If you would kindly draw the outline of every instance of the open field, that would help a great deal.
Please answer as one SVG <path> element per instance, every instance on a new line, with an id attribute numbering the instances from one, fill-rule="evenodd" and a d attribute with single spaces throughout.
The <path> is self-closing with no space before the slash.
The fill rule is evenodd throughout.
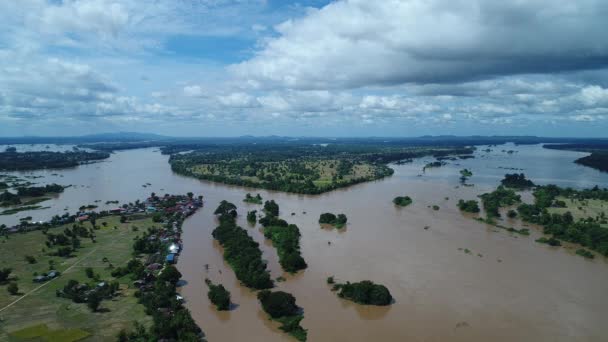
<path id="1" fill-rule="evenodd" d="M 562 201 L 566 204 L 566 208 L 558 208 L 552 207 L 547 209 L 551 213 L 563 214 L 569 211 L 573 216 L 575 220 L 584 219 L 591 217 L 595 219 L 603 215 L 608 215 L 608 202 L 596 199 L 586 199 L 582 200 L 576 199 L 572 199 L 560 196 L 556 199 Z M 608 224 L 600 222 L 601 226 L 608 229 Z"/>
<path id="2" fill-rule="evenodd" d="M 79 340 L 83 338 L 87 341 L 113 340 L 122 328 L 131 328 L 134 320 L 149 325 L 152 319 L 145 314 L 143 306 L 138 304 L 133 294 L 135 289 L 130 286 L 131 280 L 129 276 L 117 279 L 120 283 L 121 294 L 111 300 L 102 300 L 100 312 L 93 313 L 85 304 L 76 304 L 69 299 L 56 297 L 56 291 L 60 289 L 71 279 L 86 283 L 96 283 L 87 277 L 84 269 L 90 266 L 102 281 L 115 280 L 111 275 L 110 263 L 115 267 L 125 265 L 132 257 L 132 239 L 152 224 L 151 218 L 121 224 L 118 216 L 109 216 L 98 219 L 97 224 L 100 229 L 94 231 L 96 235 L 96 243 L 81 237 L 81 247 L 69 258 L 48 255 L 49 248 L 45 245 L 46 237 L 41 231 L 15 234 L 2 238 L 0 260 L 1 267 L 11 267 L 14 271 L 10 274 L 19 287 L 19 295 L 11 295 L 6 291 L 7 284 L 0 285 L 0 340 L 19 341 L 28 341 L 37 336 L 34 340 L 63 341 Z M 51 268 L 62 273 L 59 277 L 44 283 L 35 283 L 32 279 L 34 275 L 48 272 Z M 57 234 L 64 230 L 65 226 L 50 229 L 49 233 Z M 25 259 L 28 255 L 36 258 L 36 263 L 31 264 Z M 92 223 L 86 221 L 85 227 L 89 228 Z M 138 227 L 140 231 L 134 231 L 132 227 Z"/>

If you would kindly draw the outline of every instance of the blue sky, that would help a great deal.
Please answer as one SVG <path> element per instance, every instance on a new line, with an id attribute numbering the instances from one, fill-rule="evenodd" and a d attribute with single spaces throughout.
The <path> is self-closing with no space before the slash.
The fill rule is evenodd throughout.
<path id="1" fill-rule="evenodd" d="M 465 135 L 484 134 L 605 137 L 608 126 L 608 23 L 608 2 L 597 0 L 564 1 L 546 0 L 514 1 L 450 0 L 312 1 L 227 0 L 26 0 L 0 2 L 0 136 L 35 135 L 73 135 L 118 131 L 137 131 L 179 136 L 291 135 L 324 136 L 409 136 L 449 134 Z"/>

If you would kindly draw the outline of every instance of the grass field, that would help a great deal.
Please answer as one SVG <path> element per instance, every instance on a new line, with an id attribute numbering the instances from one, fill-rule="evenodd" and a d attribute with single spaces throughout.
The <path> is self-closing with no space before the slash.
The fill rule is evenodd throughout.
<path id="1" fill-rule="evenodd" d="M 575 220 L 587 218 L 590 217 L 595 218 L 599 217 L 602 213 L 606 213 L 603 215 L 608 215 L 608 202 L 594 199 L 583 200 L 571 199 L 564 197 L 558 197 L 557 200 L 560 200 L 566 203 L 566 208 L 548 208 L 549 213 L 557 213 L 562 214 L 568 211 L 572 214 Z M 608 224 L 602 223 L 601 226 L 608 229 Z"/>
<path id="2" fill-rule="evenodd" d="M 150 218 L 121 224 L 117 216 L 99 218 L 97 223 L 101 229 L 96 231 L 96 244 L 89 239 L 81 238 L 81 248 L 74 253 L 73 257 L 65 258 L 47 255 L 46 236 L 40 231 L 9 235 L 8 240 L 3 237 L 0 243 L 0 266 L 13 268 L 12 277 L 17 277 L 16 282 L 19 287 L 19 295 L 11 295 L 6 291 L 7 284 L 0 285 L 0 341 L 99 341 L 114 340 L 119 331 L 124 328 L 131 328 L 134 320 L 149 326 L 151 320 L 133 295 L 135 289 L 130 285 L 132 281 L 128 276 L 117 280 L 121 283 L 121 294 L 111 300 L 103 300 L 100 312 L 92 313 L 85 304 L 77 304 L 68 299 L 56 297 L 56 290 L 61 289 L 71 279 L 88 283 L 93 281 L 85 276 L 85 268 L 90 267 L 104 280 L 113 280 L 109 263 L 116 267 L 125 265 L 131 258 L 133 238 L 153 224 Z M 61 276 L 45 283 L 33 283 L 34 272 L 40 274 L 49 271 L 50 268 L 61 272 Z M 38 261 L 34 264 L 28 263 L 25 259 L 26 254 L 32 256 Z M 64 231 L 64 227 L 49 229 L 50 234 Z M 139 232 L 133 231 L 132 226 L 138 226 Z M 102 222 L 107 222 L 107 227 L 103 227 Z M 90 223 L 86 221 L 85 226 L 90 227 Z M 54 266 L 50 266 L 50 261 L 54 261 Z"/>

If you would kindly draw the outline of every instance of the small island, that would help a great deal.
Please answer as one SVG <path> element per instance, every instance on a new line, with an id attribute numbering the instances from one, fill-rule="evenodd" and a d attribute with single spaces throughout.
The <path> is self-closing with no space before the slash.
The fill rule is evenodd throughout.
<path id="1" fill-rule="evenodd" d="M 501 180 L 501 184 L 506 187 L 510 188 L 519 189 L 526 189 L 536 186 L 532 181 L 527 179 L 523 173 L 518 174 L 514 173 L 512 174 L 505 174 L 504 180 Z"/>
<path id="2" fill-rule="evenodd" d="M 336 215 L 332 213 L 324 213 L 320 215 L 319 222 L 321 224 L 327 224 L 339 229 L 343 228 L 346 224 L 347 222 L 347 218 L 345 214 L 340 214 Z"/>
<path id="3" fill-rule="evenodd" d="M 259 193 L 254 196 L 253 196 L 249 193 L 247 193 L 244 200 L 243 201 L 247 203 L 254 204 L 262 204 L 263 199 Z"/>
<path id="4" fill-rule="evenodd" d="M 258 293 L 257 297 L 261 304 L 264 311 L 273 319 L 281 323 L 280 329 L 294 337 L 299 341 L 306 341 L 307 337 L 307 330 L 300 326 L 300 322 L 304 317 L 301 313 L 301 309 L 297 306 L 295 297 L 289 293 L 281 291 L 272 292 L 268 290 L 263 290 Z"/>
<path id="5" fill-rule="evenodd" d="M 393 203 L 398 206 L 405 207 L 405 206 L 409 206 L 414 201 L 408 196 L 398 196 L 393 199 Z"/>
<path id="6" fill-rule="evenodd" d="M 17 151 L 0 152 L 0 170 L 7 171 L 18 171 L 29 170 L 66 168 L 73 167 L 86 163 L 97 161 L 109 158 L 111 154 L 104 152 L 85 152 L 81 151 L 67 152 L 52 152 L 46 151 L 17 153 Z"/>
<path id="7" fill-rule="evenodd" d="M 210 279 L 205 279 L 205 282 L 209 288 L 208 295 L 209 300 L 215 305 L 218 311 L 226 311 L 230 309 L 231 300 L 230 299 L 230 292 L 224 288 L 224 286 L 220 284 L 218 285 L 213 284 Z"/>
<path id="8" fill-rule="evenodd" d="M 368 280 L 364 280 L 364 281 L 352 283 L 348 282 L 341 284 L 338 283 L 333 285 L 332 291 L 338 291 L 338 296 L 342 298 L 350 300 L 359 304 L 383 306 L 389 305 L 393 302 L 393 298 L 388 289 L 384 285 L 376 284 Z M 330 280 L 328 277 L 328 283 L 333 283 L 334 281 L 332 276 Z"/>

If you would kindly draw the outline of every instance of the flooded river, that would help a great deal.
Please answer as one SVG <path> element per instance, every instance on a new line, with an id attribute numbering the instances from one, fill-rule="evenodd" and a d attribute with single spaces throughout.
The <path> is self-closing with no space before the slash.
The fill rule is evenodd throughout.
<path id="1" fill-rule="evenodd" d="M 42 204 L 51 208 L 0 218 L 0 222 L 9 224 L 26 215 L 42 220 L 67 208 L 72 213 L 82 204 L 97 204 L 104 209 L 106 200 L 132 201 L 143 198 L 153 191 L 159 193 L 184 193 L 189 191 L 205 196 L 205 207 L 184 223 L 184 250 L 177 265 L 187 283 L 181 290 L 194 317 L 211 341 L 292 341 L 261 310 L 253 292 L 239 285 L 232 271 L 222 259 L 221 249 L 210 235 L 217 223 L 212 212 L 222 199 L 229 200 L 239 206 L 239 222 L 261 246 L 273 277 L 285 276 L 288 280 L 276 284 L 279 289 L 293 293 L 306 316 L 301 325 L 308 329 L 309 341 L 515 341 L 604 341 L 608 335 L 603 316 L 608 310 L 608 264 L 603 257 L 590 261 L 575 255 L 573 249 L 557 249 L 533 242 L 540 234 L 533 229 L 531 236 L 514 235 L 480 223 L 460 213 L 456 206 L 458 199 L 472 199 L 496 186 L 503 175 L 517 169 L 539 184 L 553 183 L 571 187 L 608 186 L 608 175 L 572 163 L 581 153 L 543 149 L 539 146 L 501 145 L 489 152 L 477 151 L 475 159 L 448 161 L 448 165 L 422 173 L 422 166 L 432 158 L 419 159 L 410 164 L 394 166 L 395 174 L 391 177 L 316 196 L 306 196 L 256 190 L 198 181 L 173 174 L 164 156 L 152 149 L 118 152 L 107 161 L 69 170 L 32 172 L 19 175 L 43 175 L 33 181 L 75 185 L 55 199 Z M 310 267 L 294 276 L 287 276 L 281 271 L 275 249 L 264 239 L 259 226 L 252 227 L 244 220 L 246 211 L 261 207 L 241 202 L 246 192 L 260 193 L 264 199 L 274 199 L 280 205 L 281 217 L 300 226 L 302 255 Z M 339 299 L 326 283 L 326 278 L 333 275 L 339 282 L 369 279 L 387 286 L 397 301 L 389 307 L 364 307 Z M 236 310 L 217 313 L 206 297 L 205 277 L 223 284 L 231 293 Z M 321 228 L 316 221 L 322 212 L 345 213 L 350 221 L 342 231 Z M 458 187 L 458 169 L 472 169 L 471 187 Z M 407 208 L 396 208 L 390 201 L 399 194 L 413 197 L 414 203 Z M 439 211 L 432 210 L 431 205 L 439 205 Z M 517 221 L 503 223 L 518 226 Z"/>

